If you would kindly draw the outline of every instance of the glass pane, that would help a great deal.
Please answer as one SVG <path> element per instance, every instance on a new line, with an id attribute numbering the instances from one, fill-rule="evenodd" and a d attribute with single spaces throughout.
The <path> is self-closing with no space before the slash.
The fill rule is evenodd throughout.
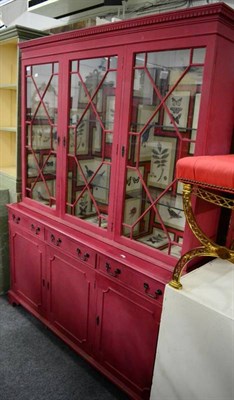
<path id="1" fill-rule="evenodd" d="M 178 258 L 181 253 L 185 220 L 182 202 L 182 185 L 175 180 L 175 166 L 178 159 L 195 153 L 196 138 L 197 134 L 203 77 L 203 65 L 193 65 L 204 60 L 204 49 L 185 49 L 177 50 L 143 53 L 136 54 L 133 71 L 131 111 L 131 121 L 129 127 L 128 153 L 125 176 L 125 198 L 122 219 L 122 235 L 132 240 L 137 240 L 143 245 L 152 247 Z"/>
<path id="2" fill-rule="evenodd" d="M 56 172 L 57 126 L 58 100 L 58 77 L 54 72 L 59 70 L 56 62 L 55 64 L 37 65 L 27 68 L 33 73 L 27 79 L 27 90 L 26 135 L 27 174 L 26 193 L 27 196 L 47 206 L 54 208 L 56 203 Z"/>
<path id="3" fill-rule="evenodd" d="M 193 60 L 192 60 L 194 64 L 197 63 L 201 64 L 204 63 L 205 59 L 205 57 L 206 49 L 204 48 L 197 48 L 199 49 L 194 49 L 193 54 Z"/>
<path id="4" fill-rule="evenodd" d="M 70 119 L 68 129 L 69 140 L 68 143 L 67 195 L 66 212 L 93 225 L 106 229 L 108 225 L 108 213 L 111 167 L 112 145 L 113 132 L 114 128 L 116 79 L 117 57 L 112 56 L 88 60 L 72 61 L 70 75 Z"/>

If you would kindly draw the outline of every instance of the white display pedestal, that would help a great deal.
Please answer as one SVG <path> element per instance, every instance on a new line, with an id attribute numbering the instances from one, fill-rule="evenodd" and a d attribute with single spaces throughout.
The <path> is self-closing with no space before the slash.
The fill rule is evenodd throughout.
<path id="1" fill-rule="evenodd" d="M 234 265 L 226 261 L 216 259 L 197 269 L 181 278 L 183 290 L 177 290 L 167 285 L 165 292 L 154 374 L 150 400 L 234 400 Z"/>

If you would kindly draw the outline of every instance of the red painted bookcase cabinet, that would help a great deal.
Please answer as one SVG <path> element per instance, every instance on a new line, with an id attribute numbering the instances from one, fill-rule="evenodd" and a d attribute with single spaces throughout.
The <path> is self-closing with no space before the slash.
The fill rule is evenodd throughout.
<path id="1" fill-rule="evenodd" d="M 20 44 L 22 59 L 22 142 L 23 175 L 22 202 L 9 206 L 11 258 L 11 288 L 8 296 L 12 303 L 19 303 L 41 320 L 75 350 L 126 392 L 132 399 L 149 399 L 164 288 L 181 253 L 192 245 L 192 238 L 186 230 L 181 198 L 181 187 L 174 178 L 176 160 L 187 155 L 216 154 L 229 153 L 232 139 L 233 107 L 233 10 L 222 3 L 145 17 L 54 35 Z M 196 202 L 194 212 L 199 213 L 210 235 L 215 235 L 218 217 L 213 209 L 204 209 Z"/>

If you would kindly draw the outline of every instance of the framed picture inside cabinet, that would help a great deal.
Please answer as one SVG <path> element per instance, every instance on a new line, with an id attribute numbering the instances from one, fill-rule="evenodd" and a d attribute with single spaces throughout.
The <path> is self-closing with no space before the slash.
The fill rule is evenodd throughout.
<path id="1" fill-rule="evenodd" d="M 81 192 L 76 192 L 76 197 L 79 197 L 79 199 L 75 207 L 75 215 L 80 217 L 81 218 L 85 218 L 91 214 L 92 212 L 92 202 L 90 197 L 88 191 L 85 191 L 80 197 Z"/>
<path id="2" fill-rule="evenodd" d="M 195 96 L 194 107 L 193 114 L 192 127 L 191 136 L 191 140 L 196 140 L 197 131 L 199 114 L 200 109 L 201 93 L 197 93 Z M 191 142 L 189 148 L 189 154 L 194 154 L 195 150 L 195 143 Z"/>
<path id="3" fill-rule="evenodd" d="M 128 225 L 132 226 L 140 216 L 141 212 L 141 207 L 142 203 L 141 199 L 137 198 L 128 198 L 130 199 L 125 199 L 124 212 L 124 223 Z M 133 233 L 136 234 L 139 232 L 139 223 L 137 223 L 133 228 Z M 124 227 L 123 232 L 127 237 L 129 233 L 130 235 L 130 228 L 126 227 Z"/>
<path id="4" fill-rule="evenodd" d="M 134 79 L 134 89 L 133 93 L 134 97 L 138 97 L 142 99 L 144 103 L 153 104 L 154 100 L 154 88 L 152 84 L 152 80 L 154 83 L 156 80 L 156 68 L 148 68 L 148 71 L 150 75 L 150 78 L 148 75 L 145 70 L 141 68 L 139 69 L 135 68 Z"/>
<path id="5" fill-rule="evenodd" d="M 56 171 L 56 156 L 54 155 L 50 155 L 49 159 L 48 156 L 49 155 L 44 155 L 43 158 L 43 166 L 44 164 L 43 173 L 46 174 L 54 174 Z"/>
<path id="6" fill-rule="evenodd" d="M 164 108 L 163 130 L 175 130 L 172 122 L 173 120 L 175 124 L 179 130 L 183 131 L 187 130 L 188 115 L 190 98 L 190 91 L 175 91 L 171 93 L 166 102 L 166 104 L 168 111 Z"/>
<path id="7" fill-rule="evenodd" d="M 110 174 L 110 165 L 103 163 L 97 158 L 92 158 L 94 159 L 84 160 L 80 161 L 80 166 L 82 170 L 86 180 L 92 190 L 94 198 L 99 202 L 106 204 L 108 203 L 109 190 Z M 77 178 L 77 185 L 79 186 L 85 184 L 85 182 L 80 171 L 78 169 Z M 96 176 L 93 178 L 94 174 Z"/>
<path id="8" fill-rule="evenodd" d="M 47 180 L 46 183 L 46 185 L 44 181 L 37 182 L 34 187 L 33 185 L 32 192 L 32 198 L 46 205 L 48 205 L 51 197 L 55 197 L 55 180 Z"/>
<path id="9" fill-rule="evenodd" d="M 161 136 L 155 136 L 155 140 L 154 145 L 151 149 L 151 158 L 150 171 L 148 177 L 148 186 L 151 186 L 164 189 L 171 183 L 173 179 L 174 173 L 176 154 L 176 150 L 177 140 L 175 137 Z"/>
<path id="10" fill-rule="evenodd" d="M 168 233 L 169 237 L 167 236 L 165 232 L 162 229 L 154 228 L 151 234 L 145 236 L 138 239 L 138 241 L 139 241 L 150 246 L 155 248 L 159 248 L 162 246 L 166 245 L 169 241 L 169 240 L 170 237 L 170 240 L 174 240 L 174 236 L 176 236 L 172 233 Z"/>
<path id="11" fill-rule="evenodd" d="M 29 177 L 33 177 L 38 176 L 39 172 L 39 159 L 40 157 L 38 153 L 34 153 L 33 151 L 33 154 L 28 154 L 27 159 L 27 176 Z"/>
<path id="12" fill-rule="evenodd" d="M 141 175 L 143 179 L 144 171 L 144 167 L 139 167 L 139 170 L 127 169 L 126 186 L 126 194 L 129 194 L 136 191 L 140 191 L 142 188 L 142 183 L 140 178 L 140 174 Z"/>
<path id="13" fill-rule="evenodd" d="M 89 150 L 89 119 L 90 113 L 89 109 L 83 116 L 84 110 L 82 109 L 78 109 L 76 115 L 78 123 L 76 126 L 70 128 L 69 133 L 69 151 L 70 153 L 74 153 L 75 140 L 76 137 L 76 154 L 79 155 L 84 155 L 88 154 Z"/>
<path id="14" fill-rule="evenodd" d="M 158 123 L 159 118 L 157 113 L 146 127 L 145 126 L 150 118 L 153 114 L 156 109 L 156 106 L 139 104 L 138 108 L 137 117 L 137 133 L 142 131 L 141 136 L 139 139 L 140 145 L 140 154 L 139 161 L 150 161 L 151 157 L 152 146 L 155 139 L 154 136 L 155 125 Z M 137 153 L 135 148 L 135 155 L 134 162 L 137 158 Z"/>
<path id="15" fill-rule="evenodd" d="M 42 124 L 44 123 L 40 124 L 36 124 L 32 126 L 32 145 L 34 149 L 39 149 L 37 150 L 44 149 L 50 149 L 51 147 L 51 126 L 46 124 Z"/>
<path id="16" fill-rule="evenodd" d="M 175 201 L 171 202 L 167 201 L 166 197 L 161 199 L 159 204 L 157 206 L 160 215 L 165 225 L 166 226 L 174 228 L 178 230 L 183 231 L 184 230 L 185 222 L 185 217 L 183 209 L 182 197 L 181 195 L 177 195 L 174 200 Z M 158 222 L 157 217 L 155 222 Z"/>

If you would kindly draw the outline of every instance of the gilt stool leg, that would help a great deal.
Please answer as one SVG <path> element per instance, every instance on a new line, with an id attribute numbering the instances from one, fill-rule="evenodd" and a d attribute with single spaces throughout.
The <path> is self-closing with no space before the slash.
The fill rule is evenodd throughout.
<path id="1" fill-rule="evenodd" d="M 190 184 L 184 184 L 183 189 L 183 206 L 186 219 L 192 231 L 196 237 L 202 245 L 201 247 L 198 247 L 189 251 L 182 256 L 177 263 L 174 269 L 172 279 L 169 283 L 169 285 L 177 289 L 181 289 L 182 285 L 180 282 L 180 278 L 184 268 L 189 261 L 196 257 L 201 257 L 205 256 L 216 257 L 227 260 L 234 263 L 234 250 L 218 245 L 206 236 L 197 223 L 192 209 L 191 200 L 191 196 L 193 192 L 193 186 Z"/>

